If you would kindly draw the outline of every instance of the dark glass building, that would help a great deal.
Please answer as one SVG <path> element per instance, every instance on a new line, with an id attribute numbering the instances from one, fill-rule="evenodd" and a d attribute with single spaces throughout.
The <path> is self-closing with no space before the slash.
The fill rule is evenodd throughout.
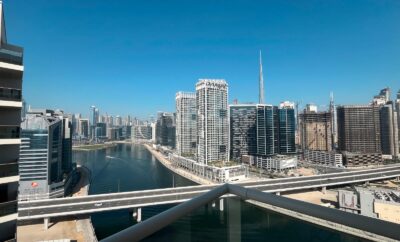
<path id="1" fill-rule="evenodd" d="M 296 153 L 295 140 L 295 114 L 293 106 L 286 102 L 279 107 L 275 107 L 271 105 L 263 104 L 240 104 L 230 105 L 230 141 L 231 159 L 239 161 L 243 155 L 249 155 L 266 157 L 278 154 L 291 154 Z"/>
<path id="2" fill-rule="evenodd" d="M 257 143 L 257 155 L 264 156 L 270 156 L 275 154 L 274 143 L 274 109 L 272 105 L 258 104 L 257 107 L 256 127 Z"/>
<path id="3" fill-rule="evenodd" d="M 274 110 L 275 116 L 274 114 L 275 120 L 275 153 L 284 154 L 291 154 L 296 153 L 295 139 L 295 135 L 296 121 L 294 108 L 292 105 L 288 105 L 284 103 L 285 104 L 281 104 L 279 108 L 275 107 Z"/>
<path id="4" fill-rule="evenodd" d="M 175 115 L 171 113 L 162 112 L 164 113 L 159 113 L 156 125 L 156 143 L 161 145 L 164 146 L 168 146 L 175 149 L 176 128 L 175 121 Z"/>
<path id="5" fill-rule="evenodd" d="M 242 155 L 256 155 L 257 151 L 257 104 L 237 104 L 235 105 L 230 105 L 230 141 L 231 153 L 230 155 L 232 160 L 239 161 L 241 160 Z"/>
<path id="6" fill-rule="evenodd" d="M 71 120 L 67 117 L 63 117 L 61 113 L 60 119 L 61 117 L 63 126 L 62 131 L 62 170 L 64 177 L 68 176 L 72 170 L 72 141 L 73 129 L 72 120 Z"/>

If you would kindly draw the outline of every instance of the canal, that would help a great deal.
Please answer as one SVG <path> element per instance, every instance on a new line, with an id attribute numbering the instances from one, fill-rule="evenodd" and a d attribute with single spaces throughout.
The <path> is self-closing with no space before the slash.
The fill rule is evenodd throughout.
<path id="1" fill-rule="evenodd" d="M 228 241 L 302 241 L 306 242 L 313 241 L 367 241 L 357 237 L 324 228 L 266 210 L 236 199 L 225 199 L 224 211 L 218 210 L 218 204 L 214 207 L 210 205 L 198 209 L 149 237 L 145 241 Z M 120 192 L 181 186 L 195 185 L 195 183 L 173 173 L 156 160 L 146 148 L 140 145 L 128 144 L 118 144 L 117 146 L 102 150 L 84 151 L 74 151 L 73 157 L 77 164 L 84 165 L 92 171 L 92 183 L 90 189 L 90 194 L 97 194 L 113 192 Z M 92 215 L 92 220 L 96 234 L 99 240 L 137 223 L 128 210 L 115 211 L 100 213 Z M 164 205 L 142 208 L 142 220 L 160 213 L 174 205 Z"/>

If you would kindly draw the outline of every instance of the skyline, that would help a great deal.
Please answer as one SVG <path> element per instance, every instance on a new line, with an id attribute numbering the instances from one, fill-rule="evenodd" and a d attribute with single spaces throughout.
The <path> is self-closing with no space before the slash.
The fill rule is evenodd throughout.
<path id="1" fill-rule="evenodd" d="M 290 2 L 253 2 L 235 1 L 230 4 L 205 2 L 188 4 L 180 1 L 156 4 L 121 1 L 117 3 L 88 1 L 84 3 L 77 1 L 36 1 L 34 5 L 28 5 L 19 0 L 4 1 L 9 41 L 24 47 L 24 98 L 33 108 L 60 108 L 66 112 L 88 114 L 91 105 L 98 107 L 102 113 L 125 116 L 129 114 L 144 119 L 160 111 L 173 111 L 175 93 L 182 91 L 194 92 L 195 83 L 202 78 L 224 78 L 229 85 L 229 104 L 236 98 L 240 102 L 258 102 L 259 62 L 258 51 L 262 51 L 266 102 L 275 105 L 285 100 L 328 106 L 330 92 L 334 92 L 336 104 L 367 104 L 380 89 L 389 86 L 393 93 L 397 92 L 400 74 L 398 70 L 400 49 L 400 35 L 395 23 L 400 21 L 400 3 L 393 1 L 371 1 L 365 5 L 362 1 L 325 3 L 317 2 L 307 5 Z"/>

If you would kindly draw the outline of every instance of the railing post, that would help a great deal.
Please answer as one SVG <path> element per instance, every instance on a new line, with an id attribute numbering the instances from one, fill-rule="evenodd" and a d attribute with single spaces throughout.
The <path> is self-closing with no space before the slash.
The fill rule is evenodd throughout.
<path id="1" fill-rule="evenodd" d="M 48 230 L 49 220 L 51 219 L 47 218 L 44 218 L 44 230 Z"/>
<path id="2" fill-rule="evenodd" d="M 138 223 L 142 221 L 142 217 L 141 208 L 138 208 L 137 211 L 137 221 Z"/>

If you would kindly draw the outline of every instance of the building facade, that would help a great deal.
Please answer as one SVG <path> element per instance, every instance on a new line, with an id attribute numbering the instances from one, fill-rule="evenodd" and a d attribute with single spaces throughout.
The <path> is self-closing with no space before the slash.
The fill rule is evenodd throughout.
<path id="1" fill-rule="evenodd" d="M 381 140 L 381 144 L 382 154 L 390 156 L 396 158 L 399 156 L 399 149 L 398 130 L 398 126 L 397 113 L 393 104 L 391 101 L 390 101 L 380 107 L 380 120 Z"/>
<path id="2" fill-rule="evenodd" d="M 196 86 L 196 96 L 197 118 L 198 142 L 197 158 L 199 163 L 207 164 L 210 162 L 220 161 L 225 162 L 229 160 L 229 134 L 228 111 L 228 103 L 227 99 L 228 95 L 228 85 L 225 80 L 207 79 L 200 79 Z"/>
<path id="3" fill-rule="evenodd" d="M 96 136 L 94 136 L 98 139 L 106 139 L 107 137 L 107 124 L 104 122 L 98 122 L 96 125 Z"/>
<path id="4" fill-rule="evenodd" d="M 275 133 L 274 137 L 275 147 L 275 153 L 284 154 L 292 154 L 296 153 L 295 136 L 296 124 L 296 120 L 294 107 L 294 103 L 288 102 L 287 101 L 280 104 L 278 108 L 274 108 L 275 126 Z"/>
<path id="5" fill-rule="evenodd" d="M 90 128 L 89 132 L 90 138 L 94 139 L 95 137 L 95 135 L 96 125 L 99 120 L 99 109 L 94 106 L 91 106 L 90 111 Z"/>
<path id="6" fill-rule="evenodd" d="M 395 106 L 397 117 L 397 130 L 398 138 L 399 150 L 398 150 L 400 154 L 400 89 L 397 93 L 396 99 L 395 102 Z"/>
<path id="7" fill-rule="evenodd" d="M 364 166 L 377 165 L 381 165 L 383 162 L 382 153 L 370 153 L 350 152 L 343 152 L 343 164 L 347 167 L 355 167 Z"/>
<path id="8" fill-rule="evenodd" d="M 331 112 L 319 112 L 306 110 L 301 114 L 299 115 L 300 143 L 302 149 L 307 150 L 332 151 L 332 140 L 332 121 Z"/>
<path id="9" fill-rule="evenodd" d="M 21 136 L 20 159 L 19 169 L 20 171 L 19 194 L 19 200 L 30 200 L 52 198 L 64 196 L 64 183 L 67 176 L 72 169 L 71 152 L 72 154 L 71 132 L 69 120 L 50 110 L 38 110 L 28 112 L 25 119 L 21 124 Z"/>
<path id="10" fill-rule="evenodd" d="M 68 116 L 66 116 L 62 113 L 60 113 L 58 118 L 62 119 L 62 127 L 63 125 L 62 134 L 62 169 L 63 175 L 64 177 L 68 176 L 71 172 L 73 168 L 72 165 L 72 142 L 73 126 L 72 122 Z"/>
<path id="11" fill-rule="evenodd" d="M 234 104 L 229 106 L 230 124 L 230 146 L 231 152 L 230 156 L 232 160 L 239 161 L 243 155 L 256 155 L 257 151 L 257 104 Z"/>
<path id="12" fill-rule="evenodd" d="M 22 80 L 24 68 L 23 63 L 23 48 L 9 44 L 7 40 L 4 16 L 3 11 L 3 5 L 0 0 L 0 94 L 0 206 L 3 210 L 0 214 L 0 241 L 2 241 L 14 238 L 16 231 L 17 207 L 17 195 L 19 178 L 18 173 L 19 147 L 21 142 L 20 137 L 21 110 L 22 106 Z"/>
<path id="13" fill-rule="evenodd" d="M 309 150 L 304 150 L 302 155 L 304 160 L 311 163 L 320 165 L 325 166 L 338 167 L 342 167 L 343 165 L 343 158 L 342 154 L 334 152 L 335 151 L 329 151 Z"/>
<path id="14" fill-rule="evenodd" d="M 178 92 L 175 99 L 176 103 L 176 149 L 178 155 L 191 157 L 196 155 L 197 147 L 197 128 L 196 99 L 196 94 L 194 93 Z"/>
<path id="15" fill-rule="evenodd" d="M 89 138 L 89 120 L 87 119 L 79 119 L 78 122 L 78 136 L 80 136 L 82 138 Z"/>
<path id="16" fill-rule="evenodd" d="M 147 141 L 152 139 L 152 127 L 150 124 L 147 124 L 143 125 L 136 125 L 132 126 L 132 132 L 131 137 L 133 142 L 142 141 L 146 140 Z"/>
<path id="17" fill-rule="evenodd" d="M 257 155 L 262 156 L 270 156 L 276 154 L 275 145 L 275 131 L 274 125 L 275 127 L 274 116 L 274 108 L 272 105 L 262 104 L 258 104 L 257 107 L 256 125 L 257 145 Z"/>
<path id="18" fill-rule="evenodd" d="M 360 106 L 338 106 L 337 111 L 338 135 L 338 147 L 340 151 L 371 153 L 381 153 L 380 116 L 379 107 L 372 105 L 362 105 Z"/>
<path id="19" fill-rule="evenodd" d="M 174 149 L 175 148 L 176 140 L 176 125 L 175 116 L 173 113 L 161 112 L 163 113 L 159 113 L 159 114 L 156 125 L 156 143 L 161 145 L 170 147 Z"/>

